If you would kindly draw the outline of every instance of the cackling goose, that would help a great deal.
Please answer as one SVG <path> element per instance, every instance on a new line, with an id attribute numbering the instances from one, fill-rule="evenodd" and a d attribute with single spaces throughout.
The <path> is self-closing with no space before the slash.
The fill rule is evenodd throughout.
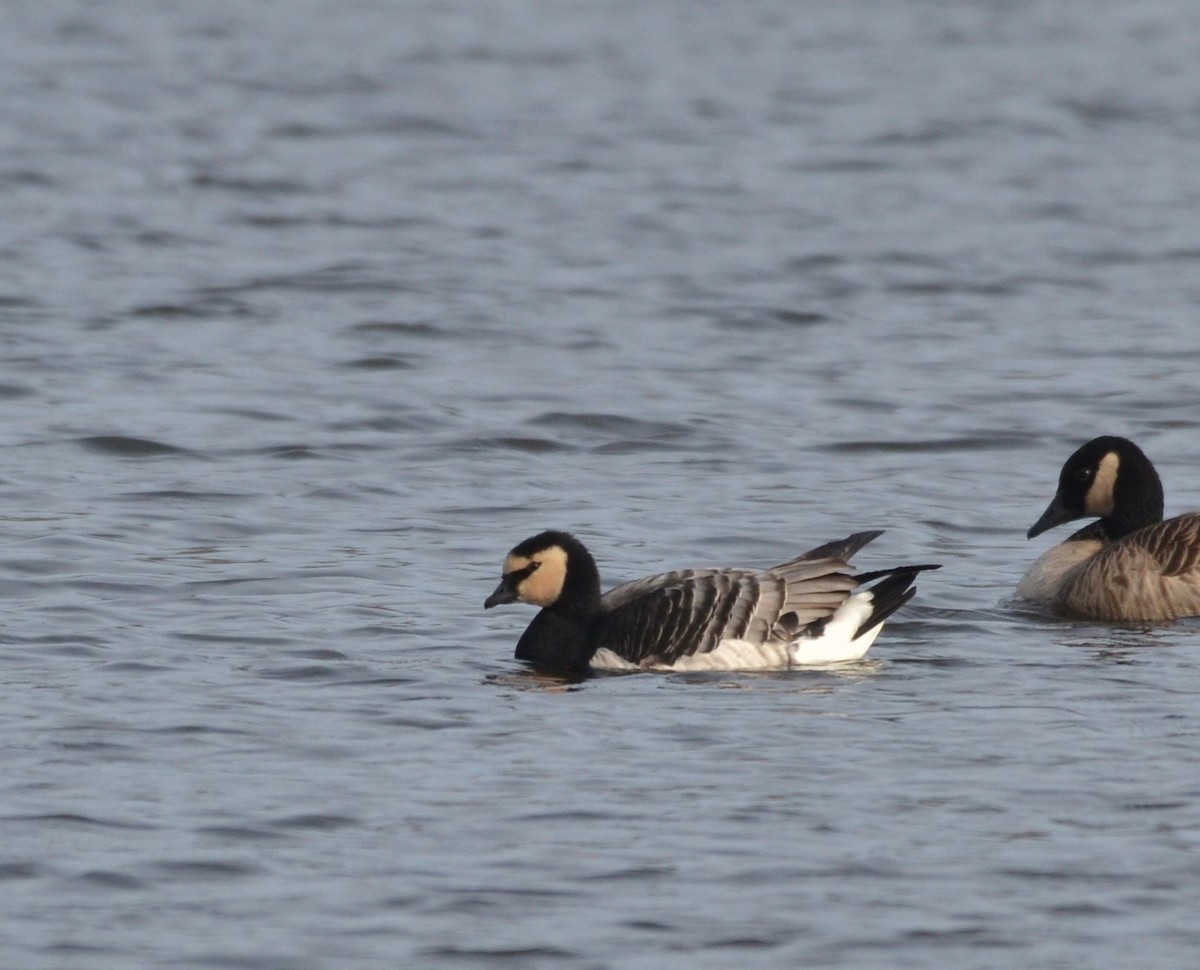
<path id="1" fill-rule="evenodd" d="M 1056 494 L 1043 514 L 1027 533 L 1030 539 L 1061 523 L 1089 516 L 1099 517 L 1035 560 L 1016 588 L 1018 596 L 1047 606 L 1063 615 L 1108 621 L 1155 622 L 1200 614 L 1200 513 L 1188 513 L 1163 521 L 1163 488 L 1153 464 L 1134 443 L 1122 437 L 1101 436 L 1081 446 L 1063 465 Z"/>

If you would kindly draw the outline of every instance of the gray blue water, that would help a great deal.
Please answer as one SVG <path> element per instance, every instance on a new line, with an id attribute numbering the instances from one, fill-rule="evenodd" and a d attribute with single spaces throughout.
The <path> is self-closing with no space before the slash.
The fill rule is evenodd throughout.
<path id="1" fill-rule="evenodd" d="M 1200 950 L 1200 620 L 1147 630 L 1062 622 L 1020 612 L 1008 600 L 1024 567 L 1058 535 L 1025 540 L 1072 448 L 1099 432 L 1134 437 L 1160 466 L 1170 512 L 1200 505 L 1200 6 L 1186 0 L 1069 2 L 617 2 L 18 0 L 0 6 L 0 684 L 0 966 L 25 970 L 424 968 L 1193 968 Z M 859 529 L 886 528 L 860 564 L 942 561 L 862 663 L 840 672 L 595 677 L 577 685 L 532 676 L 511 658 L 528 610 L 481 611 L 508 547 L 543 527 L 571 528 L 591 546 L 609 583 L 680 565 L 763 565 Z"/>

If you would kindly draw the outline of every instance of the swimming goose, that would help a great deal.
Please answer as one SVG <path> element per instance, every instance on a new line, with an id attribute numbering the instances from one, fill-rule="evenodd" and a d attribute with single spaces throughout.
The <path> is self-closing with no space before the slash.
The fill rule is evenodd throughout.
<path id="1" fill-rule="evenodd" d="M 714 568 L 673 571 L 627 582 L 601 596 L 598 570 L 592 556 L 578 539 L 562 531 L 545 531 L 518 544 L 505 557 L 500 584 L 484 603 L 485 608 L 518 601 L 542 607 L 516 645 L 516 658 L 547 668 L 714 670 L 775 669 L 861 659 L 877 636 L 884 620 L 913 596 L 915 574 L 933 565 L 894 567 L 856 576 L 848 560 L 882 532 L 863 532 L 815 548 L 788 562 L 765 570 Z M 869 589 L 859 589 L 861 584 L 877 580 Z"/>
<path id="2" fill-rule="evenodd" d="M 1063 522 L 1090 516 L 1099 517 L 1035 560 L 1017 587 L 1017 596 L 1046 605 L 1064 615 L 1110 621 L 1155 622 L 1200 614 L 1200 513 L 1188 513 L 1163 521 L 1163 488 L 1153 464 L 1133 442 L 1121 437 L 1101 436 L 1083 445 L 1068 459 L 1061 470 L 1057 492 L 1044 513 L 1027 533 L 1030 539 Z"/>

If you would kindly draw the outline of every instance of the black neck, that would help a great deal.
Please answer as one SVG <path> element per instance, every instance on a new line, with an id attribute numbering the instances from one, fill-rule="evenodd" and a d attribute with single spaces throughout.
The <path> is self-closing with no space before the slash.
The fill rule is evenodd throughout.
<path id="1" fill-rule="evenodd" d="M 601 599 L 600 578 L 593 556 L 575 539 L 567 546 L 568 562 L 562 591 L 553 604 L 546 608 L 565 617 L 576 617 L 589 619 L 599 612 Z"/>
<path id="2" fill-rule="evenodd" d="M 1124 456 L 1114 491 L 1114 511 L 1100 520 L 1105 532 L 1110 539 L 1118 539 L 1136 530 L 1163 521 L 1164 499 L 1161 480 L 1150 461 L 1140 451 L 1135 454 L 1128 454 Z"/>

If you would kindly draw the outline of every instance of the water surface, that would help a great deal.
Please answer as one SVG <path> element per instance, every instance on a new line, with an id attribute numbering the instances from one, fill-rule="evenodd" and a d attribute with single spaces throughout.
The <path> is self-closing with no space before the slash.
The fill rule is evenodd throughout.
<path id="1" fill-rule="evenodd" d="M 714 3 L 158 3 L 10 3 L 0 14 L 0 402 L 3 408 L 0 676 L 4 680 L 0 963 L 19 968 L 646 967 L 1192 967 L 1200 942 L 1199 621 L 1141 630 L 1062 622 L 1018 611 L 1008 600 L 1023 567 L 1055 537 L 1024 541 L 1071 449 L 1099 432 L 1135 437 L 1161 467 L 1171 512 L 1196 505 L 1200 129 L 1200 9 L 1188 3 Z M 510 658 L 528 612 L 480 610 L 508 547 L 542 527 L 572 528 L 595 552 L 608 583 L 679 565 L 767 564 L 854 530 L 885 528 L 861 564 L 943 561 L 861 664 L 831 673 L 598 677 L 575 685 L 533 676 Z"/>

